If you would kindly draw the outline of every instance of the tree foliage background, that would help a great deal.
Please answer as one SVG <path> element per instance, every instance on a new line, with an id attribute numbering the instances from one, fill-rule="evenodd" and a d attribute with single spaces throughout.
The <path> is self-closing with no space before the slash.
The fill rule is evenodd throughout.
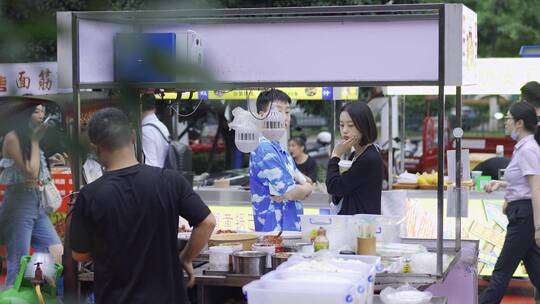
<path id="1" fill-rule="evenodd" d="M 441 1 L 411 0 L 407 1 L 369 0 L 235 0 L 166 1 L 145 0 L 0 0 L 0 62 L 56 61 L 56 23 L 55 12 L 60 11 L 161 9 L 200 8 L 278 7 L 305 6 L 348 5 L 375 4 L 396 4 L 428 2 L 443 2 Z M 534 0 L 465 0 L 445 2 L 461 2 L 477 12 L 479 24 L 479 57 L 517 57 L 520 45 L 531 44 L 540 44 L 540 1 Z"/>

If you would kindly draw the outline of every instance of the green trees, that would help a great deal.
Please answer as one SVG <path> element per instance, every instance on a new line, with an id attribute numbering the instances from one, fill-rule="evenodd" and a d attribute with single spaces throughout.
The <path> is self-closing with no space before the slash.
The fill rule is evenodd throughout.
<path id="1" fill-rule="evenodd" d="M 422 0 L 406 0 L 400 1 L 374 0 L 200 0 L 174 1 L 130 0 L 0 0 L 0 62 L 56 61 L 56 22 L 55 11 L 84 10 L 116 10 L 194 8 L 226 7 L 230 8 L 253 7 L 351 5 L 394 3 L 392 4 L 440 2 L 444 1 Z M 477 12 L 479 25 L 479 57 L 517 57 L 520 46 L 526 44 L 540 44 L 540 1 L 530 0 L 448 0 L 447 2 L 463 3 Z"/>

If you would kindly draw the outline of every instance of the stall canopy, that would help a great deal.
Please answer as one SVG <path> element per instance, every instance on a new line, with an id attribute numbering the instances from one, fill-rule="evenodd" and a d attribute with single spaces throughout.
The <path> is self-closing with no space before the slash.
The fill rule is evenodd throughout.
<path id="1" fill-rule="evenodd" d="M 462 94 L 467 95 L 490 95 L 494 94 L 501 95 L 517 95 L 521 94 L 520 89 L 524 84 L 530 81 L 540 81 L 540 58 L 481 58 L 477 60 L 478 68 L 478 84 L 462 87 Z M 394 96 L 397 95 L 438 95 L 438 87 L 434 86 L 391 86 L 386 88 L 386 95 Z M 445 95 L 451 95 L 455 94 L 455 87 L 445 86 Z"/>

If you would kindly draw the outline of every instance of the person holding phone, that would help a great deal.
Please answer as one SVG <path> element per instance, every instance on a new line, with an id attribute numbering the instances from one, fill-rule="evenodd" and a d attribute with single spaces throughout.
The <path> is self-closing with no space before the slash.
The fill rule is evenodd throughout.
<path id="1" fill-rule="evenodd" d="M 19 270 L 19 264 L 22 256 L 27 255 L 31 245 L 35 252 L 50 252 L 54 257 L 56 262 L 60 264 L 63 251 L 62 243 L 42 205 L 40 186 L 51 179 L 44 153 L 39 146 L 48 126 L 44 122 L 45 107 L 41 105 L 30 104 L 25 106 L 16 116 L 13 123 L 14 129 L 5 135 L 2 150 L 3 157 L 0 161 L 0 183 L 7 186 L 4 196 L 4 201 L 0 215 L 0 231 L 7 246 L 8 255 L 7 260 L 7 268 L 6 286 L 11 287 Z"/>

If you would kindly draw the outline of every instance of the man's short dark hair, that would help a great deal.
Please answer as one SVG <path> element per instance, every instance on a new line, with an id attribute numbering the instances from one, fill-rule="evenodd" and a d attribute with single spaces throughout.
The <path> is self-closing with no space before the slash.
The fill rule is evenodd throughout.
<path id="1" fill-rule="evenodd" d="M 291 102 L 291 100 L 289 96 L 284 92 L 278 89 L 269 89 L 271 90 L 266 90 L 260 93 L 258 97 L 257 96 L 256 105 L 257 111 L 258 113 L 262 111 L 267 111 L 269 106 L 272 102 L 278 102 L 276 101 L 287 102 L 289 105 Z"/>
<path id="2" fill-rule="evenodd" d="M 536 107 L 540 107 L 540 84 L 536 81 L 532 81 L 527 83 L 522 87 L 521 86 L 521 91 L 522 99 L 530 103 L 534 106 Z"/>
<path id="3" fill-rule="evenodd" d="M 90 140 L 94 145 L 102 147 L 106 149 L 113 150 L 121 148 L 131 144 L 132 129 L 127 115 L 119 109 L 110 107 L 99 110 L 95 113 L 94 113 L 88 124 L 88 135 Z"/>
<path id="4" fill-rule="evenodd" d="M 359 101 L 345 105 L 341 110 L 340 113 L 344 111 L 348 113 L 357 129 L 361 134 L 360 145 L 364 146 L 370 143 L 374 143 L 377 138 L 377 129 L 373 114 L 371 110 L 365 102 Z"/>
<path id="5" fill-rule="evenodd" d="M 146 93 L 141 96 L 141 100 L 142 106 L 141 104 L 142 111 L 156 110 L 156 102 L 155 95 Z"/>

